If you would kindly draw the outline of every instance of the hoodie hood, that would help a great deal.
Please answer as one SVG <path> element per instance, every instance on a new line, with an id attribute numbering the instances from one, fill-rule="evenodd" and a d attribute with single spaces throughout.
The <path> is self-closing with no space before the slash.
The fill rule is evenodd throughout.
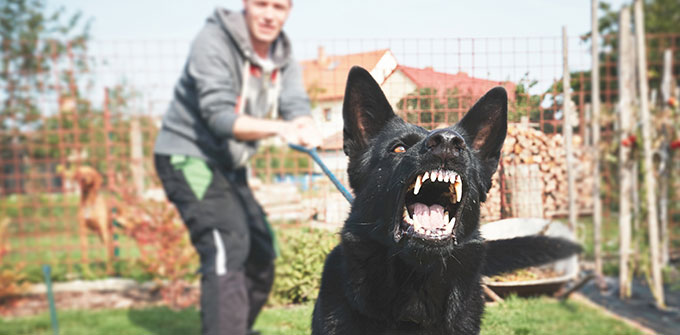
<path id="1" fill-rule="evenodd" d="M 252 47 L 244 13 L 243 11 L 236 12 L 227 10 L 222 8 L 217 8 L 213 14 L 207 21 L 212 21 L 220 25 L 237 46 L 243 57 L 247 59 L 250 63 L 255 64 L 262 67 L 261 60 L 256 55 Z M 278 37 L 272 44 L 270 51 L 271 60 L 273 61 L 275 68 L 282 68 L 290 59 L 292 50 L 290 42 L 285 33 L 282 30 Z"/>

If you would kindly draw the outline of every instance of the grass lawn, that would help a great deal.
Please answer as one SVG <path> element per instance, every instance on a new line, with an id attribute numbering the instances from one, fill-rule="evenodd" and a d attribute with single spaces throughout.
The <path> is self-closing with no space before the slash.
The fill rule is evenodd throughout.
<path id="1" fill-rule="evenodd" d="M 29 282 L 36 283 L 43 282 L 42 264 L 49 264 L 52 268 L 52 280 L 57 281 L 63 281 L 75 279 L 97 279 L 109 277 L 105 266 L 106 251 L 99 239 L 93 234 L 88 234 L 89 251 L 88 256 L 90 260 L 89 266 L 84 266 L 81 262 L 81 253 L 79 236 L 75 232 L 70 234 L 65 232 L 49 235 L 27 236 L 12 236 L 9 242 L 10 252 L 2 260 L 2 266 L 15 266 L 19 268 Z M 140 252 L 132 239 L 119 233 L 117 237 L 120 245 L 119 254 L 119 259 L 113 263 L 117 276 L 143 280 L 148 280 L 149 276 L 144 276 L 144 271 L 133 261 L 139 257 Z"/>
<path id="2" fill-rule="evenodd" d="M 504 304 L 488 307 L 484 317 L 482 335 L 531 334 L 572 334 L 576 335 L 597 334 L 640 334 L 640 332 L 591 308 L 573 301 L 563 304 L 548 298 L 529 299 L 509 298 Z M 195 308 L 176 312 L 165 308 L 150 308 L 138 310 L 68 311 L 59 312 L 60 334 L 81 335 L 117 334 L 122 335 L 182 335 L 199 334 L 199 316 Z M 271 308 L 264 310 L 256 324 L 256 328 L 261 330 L 266 335 L 286 335 L 309 334 L 312 304 L 291 307 Z M 0 320 L 0 335 L 45 335 L 52 334 L 48 314 L 39 316 L 10 320 Z"/>

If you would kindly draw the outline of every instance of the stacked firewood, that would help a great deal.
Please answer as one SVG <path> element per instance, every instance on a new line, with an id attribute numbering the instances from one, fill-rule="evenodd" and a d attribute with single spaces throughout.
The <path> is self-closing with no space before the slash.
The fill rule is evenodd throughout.
<path id="1" fill-rule="evenodd" d="M 526 189 L 526 184 L 539 185 L 540 189 L 535 191 L 542 195 L 540 201 L 533 198 L 531 204 L 543 207 L 529 212 L 534 213 L 540 212 L 545 217 L 565 216 L 568 212 L 568 185 L 567 170 L 563 136 L 559 134 L 549 135 L 524 124 L 509 124 L 507 136 L 503 147 L 502 164 L 493 178 L 493 183 L 486 202 L 482 210 L 482 214 L 487 221 L 501 219 L 501 181 L 498 173 L 504 172 L 505 200 L 504 217 L 518 216 L 516 208 L 517 202 L 524 201 L 524 194 L 513 194 L 513 190 Z M 579 210 L 581 214 L 592 212 L 593 200 L 592 196 L 593 182 L 591 171 L 592 161 L 589 157 L 589 153 L 580 136 L 574 135 L 573 148 L 575 158 L 574 163 L 576 171 L 576 197 Z M 513 171 L 524 171 L 516 168 L 527 165 L 532 168 L 525 171 L 537 171 L 524 176 Z"/>

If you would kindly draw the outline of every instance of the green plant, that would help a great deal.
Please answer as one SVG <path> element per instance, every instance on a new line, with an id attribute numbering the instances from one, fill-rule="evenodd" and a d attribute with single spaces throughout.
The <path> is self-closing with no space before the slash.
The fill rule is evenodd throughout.
<path id="1" fill-rule="evenodd" d="M 322 270 L 326 256 L 338 242 L 337 234 L 329 231 L 305 228 L 283 228 L 277 230 L 277 234 L 281 253 L 276 262 L 276 276 L 270 299 L 270 304 L 278 305 L 304 302 L 314 300 L 319 290 Z"/>
<path id="2" fill-rule="evenodd" d="M 164 301 L 171 308 L 185 308 L 196 303 L 195 297 L 185 295 L 186 289 L 197 277 L 196 270 L 198 266 L 198 256 L 189 240 L 189 235 L 179 216 L 175 207 L 167 201 L 159 201 L 142 199 L 137 196 L 134 187 L 120 180 L 113 188 L 118 199 L 113 200 L 115 213 L 115 224 L 122 227 L 124 234 L 135 241 L 140 254 L 137 261 L 160 287 L 160 291 Z"/>
<path id="3" fill-rule="evenodd" d="M 23 292 L 26 288 L 26 282 L 25 277 L 22 273 L 23 264 L 16 264 L 18 265 L 10 266 L 4 265 L 0 266 L 0 306 L 4 300 L 9 299 Z M 3 256 L 10 252 L 9 245 L 5 243 L 7 234 L 7 230 L 10 222 L 9 218 L 2 218 L 0 221 L 0 264 L 5 264 L 2 262 Z"/>
<path id="4" fill-rule="evenodd" d="M 261 147 L 251 160 L 254 168 L 258 177 L 270 181 L 271 173 L 284 174 L 305 173 L 310 167 L 310 158 L 306 155 L 284 147 L 276 146 Z"/>

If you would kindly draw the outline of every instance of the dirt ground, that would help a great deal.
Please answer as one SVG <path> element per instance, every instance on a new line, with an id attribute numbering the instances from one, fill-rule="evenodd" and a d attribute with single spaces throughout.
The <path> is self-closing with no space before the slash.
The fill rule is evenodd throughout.
<path id="1" fill-rule="evenodd" d="M 116 309 L 139 308 L 163 305 L 167 305 L 166 300 L 160 290 L 141 287 L 124 290 L 91 290 L 80 292 L 69 291 L 63 292 L 55 292 L 55 305 L 58 310 L 85 309 Z M 50 308 L 45 294 L 30 294 L 24 296 L 16 297 L 0 302 L 0 317 L 9 318 L 29 316 L 47 312 Z M 199 292 L 197 288 L 189 288 L 181 292 L 181 302 L 192 304 L 198 301 Z"/>
<path id="2" fill-rule="evenodd" d="M 660 334 L 676 334 L 680 333 L 680 290 L 672 290 L 671 287 L 665 287 L 665 301 L 667 306 L 667 310 L 660 310 L 655 307 L 654 299 L 648 286 L 644 280 L 637 277 L 633 284 L 631 300 L 623 300 L 619 299 L 619 290 L 618 279 L 613 277 L 607 277 L 605 280 L 607 289 L 601 292 L 596 285 L 595 281 L 591 281 L 579 291 L 593 302 L 605 308 L 611 312 L 622 317 L 629 319 L 655 331 Z"/>

